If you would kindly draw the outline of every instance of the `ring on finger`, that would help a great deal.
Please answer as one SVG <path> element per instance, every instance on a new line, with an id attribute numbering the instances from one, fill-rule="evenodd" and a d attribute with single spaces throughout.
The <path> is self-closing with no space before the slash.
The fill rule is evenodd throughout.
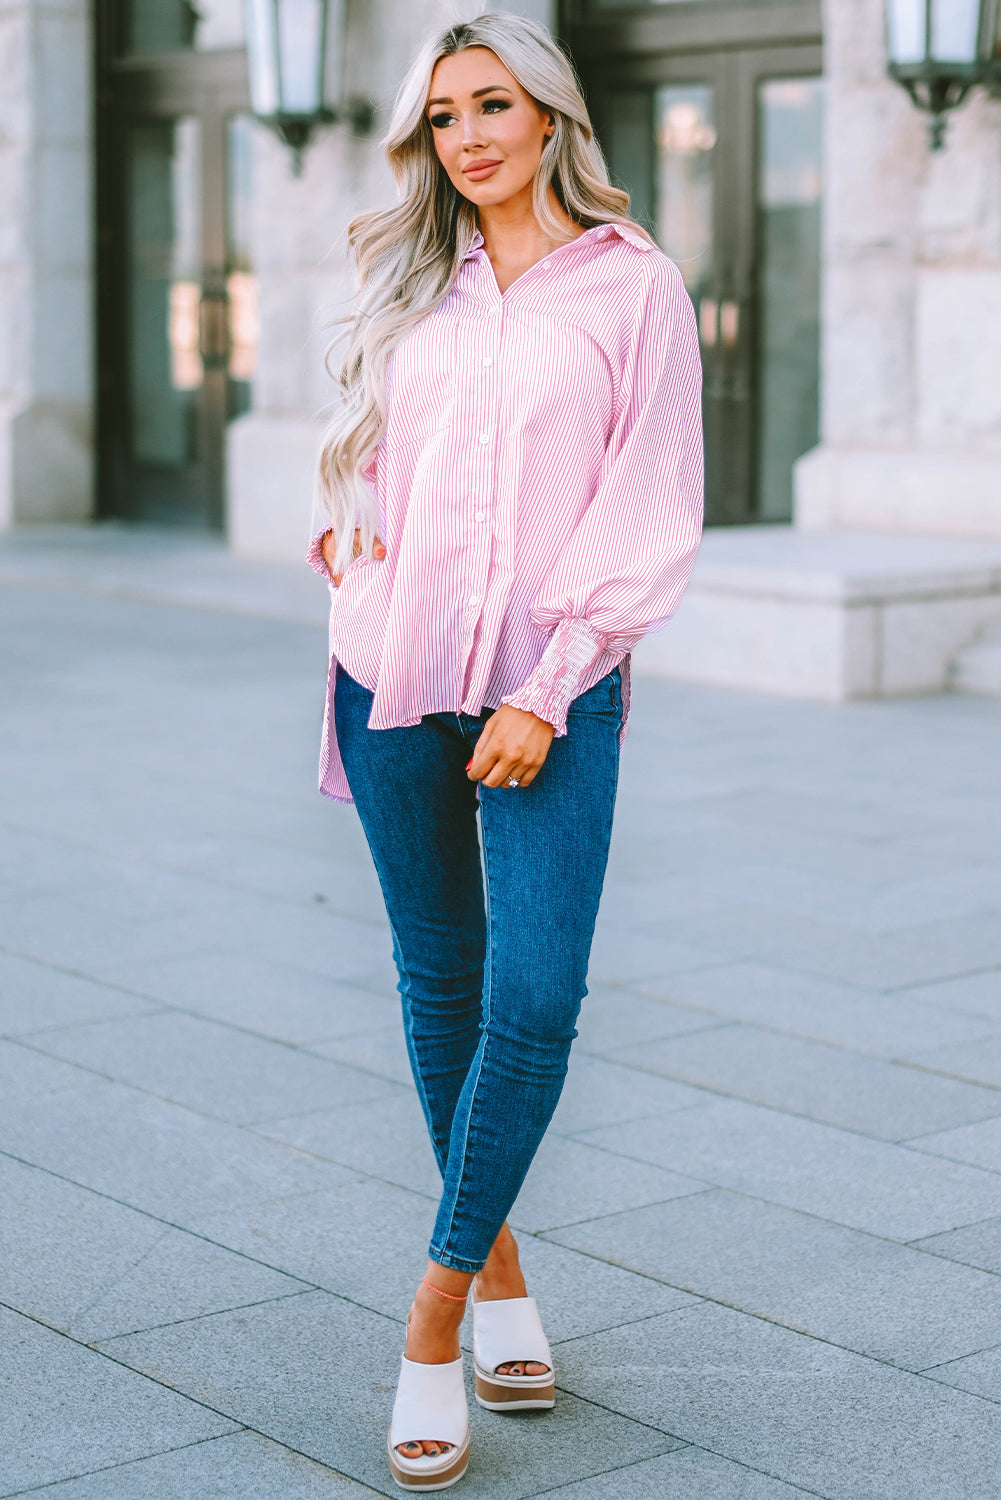
<path id="1" fill-rule="evenodd" d="M 517 788 L 519 785 L 519 781 L 513 777 L 509 777 L 505 784 L 507 788 Z"/>

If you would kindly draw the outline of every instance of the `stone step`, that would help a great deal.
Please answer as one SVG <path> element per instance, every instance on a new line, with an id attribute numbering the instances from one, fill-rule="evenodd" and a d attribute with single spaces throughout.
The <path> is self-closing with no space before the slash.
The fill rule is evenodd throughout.
<path id="1" fill-rule="evenodd" d="M 1001 630 L 996 630 L 986 637 L 976 641 L 959 652 L 951 665 L 949 682 L 955 691 L 1001 699 Z"/>
<path id="2" fill-rule="evenodd" d="M 825 701 L 946 691 L 951 685 L 950 670 L 957 653 L 1001 625 L 1001 541 L 954 536 L 906 535 L 857 530 L 807 531 L 781 525 L 713 529 L 706 533 L 693 577 L 676 617 L 660 632 L 642 641 L 634 656 L 635 670 L 642 674 Z"/>

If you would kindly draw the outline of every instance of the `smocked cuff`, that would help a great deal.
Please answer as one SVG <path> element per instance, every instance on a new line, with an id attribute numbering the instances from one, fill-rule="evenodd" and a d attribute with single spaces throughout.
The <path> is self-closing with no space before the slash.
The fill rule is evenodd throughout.
<path id="1" fill-rule="evenodd" d="M 308 547 L 306 555 L 306 561 L 311 568 L 322 576 L 329 583 L 333 581 L 322 551 L 322 542 L 332 529 L 328 527 L 313 537 Z"/>
<path id="2" fill-rule="evenodd" d="M 607 647 L 607 638 L 595 629 L 584 618 L 564 618 L 557 627 L 541 659 L 525 683 L 513 694 L 502 698 L 504 703 L 532 713 L 552 725 L 557 736 L 565 735 L 567 714 L 571 703 L 582 692 L 582 685 L 595 662 Z"/>

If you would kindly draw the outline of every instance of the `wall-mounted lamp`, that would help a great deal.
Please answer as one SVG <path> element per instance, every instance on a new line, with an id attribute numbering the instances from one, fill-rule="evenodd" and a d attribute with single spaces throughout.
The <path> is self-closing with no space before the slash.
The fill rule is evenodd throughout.
<path id="1" fill-rule="evenodd" d="M 961 104 L 972 86 L 983 83 L 997 87 L 1001 80 L 1001 59 L 998 55 L 998 0 L 887 0 L 888 72 L 903 86 L 917 107 L 928 114 L 930 149 L 937 150 L 943 144 L 947 112 Z"/>
<path id="2" fill-rule="evenodd" d="M 375 122 L 372 101 L 354 98 L 342 105 L 340 97 L 346 24 L 345 0 L 244 0 L 245 23 L 251 104 L 254 115 L 273 130 L 291 150 L 293 173 L 300 176 L 304 151 L 316 127 L 346 119 L 356 134 L 366 134 Z"/>

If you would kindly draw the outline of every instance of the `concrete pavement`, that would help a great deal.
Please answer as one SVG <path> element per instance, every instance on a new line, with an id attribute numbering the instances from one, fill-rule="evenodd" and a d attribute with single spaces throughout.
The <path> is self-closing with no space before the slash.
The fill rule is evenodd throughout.
<path id="1" fill-rule="evenodd" d="M 59 1500 L 307 1500 L 392 1493 L 383 1444 L 408 1303 L 433 1217 L 437 1178 L 402 1048 L 388 931 L 354 812 L 320 801 L 314 785 L 325 648 L 323 588 L 306 572 L 239 563 L 207 541 L 106 529 L 9 537 L 0 546 L 0 1203 L 0 1496 L 41 1493 Z M 512 1217 L 555 1349 L 560 1393 L 554 1413 L 509 1419 L 474 1408 L 473 1459 L 459 1492 L 473 1500 L 556 1495 L 563 1500 L 770 1500 L 802 1494 L 854 1500 L 995 1500 L 1001 1481 L 1001 703 L 950 696 L 830 707 L 639 680 L 591 980 L 564 1099 Z"/>

